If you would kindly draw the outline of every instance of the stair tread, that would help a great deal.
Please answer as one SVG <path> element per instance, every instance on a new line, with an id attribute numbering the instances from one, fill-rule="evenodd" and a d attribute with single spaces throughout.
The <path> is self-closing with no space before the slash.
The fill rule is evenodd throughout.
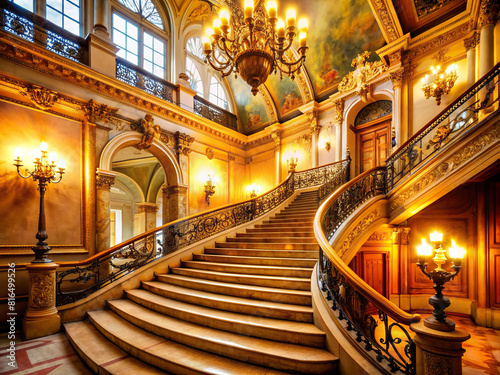
<path id="1" fill-rule="evenodd" d="M 257 334 L 250 334 L 254 330 L 265 330 L 266 338 L 270 338 L 278 340 L 280 336 L 293 336 L 292 338 L 294 343 L 300 343 L 304 341 L 306 337 L 312 337 L 319 338 L 321 342 L 325 335 L 325 333 L 312 324 L 308 323 L 249 315 L 215 309 L 172 299 L 158 295 L 143 289 L 136 289 L 127 291 L 127 297 L 140 305 L 150 309 L 151 304 L 158 306 L 158 310 L 153 308 L 157 312 L 169 315 L 171 314 L 176 318 L 190 321 L 193 323 L 214 328 L 213 325 L 218 327 L 223 326 L 225 331 L 230 331 L 245 335 L 261 337 Z M 175 311 L 170 313 L 164 311 Z"/>
<path id="2" fill-rule="evenodd" d="M 244 269 L 249 271 L 270 270 L 296 271 L 311 271 L 312 273 L 313 268 L 305 267 L 281 267 L 277 266 L 255 265 L 250 265 L 233 263 L 215 262 L 202 261 L 198 261 L 192 260 L 194 261 L 184 261 L 183 264 L 189 265 L 195 263 L 202 263 L 208 266 L 214 266 L 227 267 L 233 269 Z M 236 250 L 242 250 L 241 248 Z M 229 249 L 223 249 L 226 250 L 231 250 Z M 247 248 L 243 250 L 248 250 Z"/>
<path id="3" fill-rule="evenodd" d="M 135 324 L 143 324 L 143 327 L 148 327 L 157 334 L 182 344 L 190 345 L 199 345 L 198 349 L 212 350 L 220 355 L 225 354 L 230 356 L 229 350 L 246 351 L 278 360 L 289 360 L 305 362 L 324 361 L 330 361 L 336 359 L 332 354 L 323 349 L 297 345 L 235 334 L 230 332 L 218 330 L 169 317 L 143 307 L 125 299 L 118 300 L 109 301 L 110 306 L 127 316 L 126 320 L 135 318 Z"/>
<path id="4" fill-rule="evenodd" d="M 128 374 L 133 375 L 137 374 L 168 375 L 166 372 L 151 366 L 131 356 L 106 338 L 88 321 L 80 321 L 64 324 L 65 331 L 70 341 L 84 361 L 95 373 L 100 372 L 99 368 L 103 369 L 110 374 L 123 375 Z"/>
<path id="5" fill-rule="evenodd" d="M 270 257 L 250 256 L 246 256 L 228 255 L 206 254 L 197 254 L 198 256 L 202 256 L 206 255 L 212 257 L 220 257 L 232 259 L 239 259 L 243 260 L 248 259 L 252 259 L 259 258 L 267 260 L 279 260 L 310 261 L 315 259 L 307 258 L 303 258 L 281 257 Z M 258 249 L 237 249 L 239 248 L 232 249 L 228 248 L 224 248 L 224 250 L 260 250 Z M 310 251 L 312 252 L 316 252 L 317 254 L 317 251 L 313 250 Z M 289 251 L 288 249 L 287 252 Z"/>
<path id="6" fill-rule="evenodd" d="M 243 374 L 254 375 L 270 375 L 287 374 L 279 371 L 270 372 L 270 369 L 261 367 L 227 358 L 219 356 L 174 342 L 145 331 L 121 318 L 112 312 L 107 310 L 100 310 L 96 311 L 90 311 L 89 315 L 94 322 L 107 331 L 111 331 L 116 338 L 124 343 L 134 355 L 139 352 L 146 353 L 146 357 L 150 358 L 156 362 L 171 365 L 173 369 L 185 370 L 181 373 L 196 374 L 230 374 L 239 375 Z"/>
<path id="7" fill-rule="evenodd" d="M 245 274 L 224 272 L 220 272 L 208 270 L 203 270 L 185 267 L 175 267 L 170 269 L 175 275 L 175 271 L 184 270 L 189 270 L 190 273 L 197 274 L 208 274 L 226 276 L 247 278 L 264 279 L 279 280 L 284 281 L 305 282 L 309 282 L 311 278 L 288 277 L 284 276 L 268 275 L 263 275 Z"/>

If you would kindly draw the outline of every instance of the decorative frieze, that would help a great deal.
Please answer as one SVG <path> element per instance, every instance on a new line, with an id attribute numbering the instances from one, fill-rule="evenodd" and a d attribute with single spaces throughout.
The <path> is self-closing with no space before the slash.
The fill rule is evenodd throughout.
<path id="1" fill-rule="evenodd" d="M 95 123 L 101 121 L 105 123 L 109 123 L 112 116 L 118 112 L 118 108 L 111 108 L 104 104 L 100 104 L 92 99 L 85 104 L 81 106 L 82 110 L 84 111 L 85 115 L 90 122 Z"/>
<path id="2" fill-rule="evenodd" d="M 380 209 L 376 209 L 370 213 L 359 221 L 344 241 L 338 252 L 339 257 L 343 257 L 348 251 L 357 238 L 376 220 L 382 216 L 382 212 Z"/>
<path id="3" fill-rule="evenodd" d="M 55 91 L 36 85 L 29 85 L 25 86 L 23 85 L 19 87 L 20 93 L 25 96 L 29 97 L 33 104 L 42 110 L 46 111 L 53 107 L 53 105 L 59 101 L 60 97 L 59 93 Z"/>
<path id="4" fill-rule="evenodd" d="M 30 292 L 32 300 L 32 307 L 36 309 L 43 309 L 53 307 L 55 304 L 55 299 L 54 292 L 55 288 L 54 283 L 54 278 L 52 274 L 42 273 L 30 273 L 30 282 L 31 290 Z"/>
<path id="5" fill-rule="evenodd" d="M 384 33 L 389 41 L 390 43 L 398 39 L 399 37 L 396 27 L 391 16 L 391 13 L 385 0 L 375 0 L 370 2 L 374 7 L 375 12 L 377 13 L 382 24 Z"/>
<path id="6" fill-rule="evenodd" d="M 310 121 L 310 130 L 312 134 L 314 134 L 318 135 L 321 129 L 321 125 L 318 124 L 318 111 L 314 111 L 314 110 L 307 113 L 308 120 Z"/>

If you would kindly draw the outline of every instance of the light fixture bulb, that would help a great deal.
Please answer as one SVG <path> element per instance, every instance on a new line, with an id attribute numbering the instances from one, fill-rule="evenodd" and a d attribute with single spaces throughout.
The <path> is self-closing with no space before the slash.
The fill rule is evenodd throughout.
<path id="1" fill-rule="evenodd" d="M 21 148 L 15 148 L 15 150 L 14 154 L 15 158 L 20 159 L 22 158 L 23 154 L 23 149 Z"/>
<path id="2" fill-rule="evenodd" d="M 48 146 L 46 142 L 44 141 L 42 141 L 40 145 L 40 150 L 45 152 L 46 151 L 47 151 Z"/>

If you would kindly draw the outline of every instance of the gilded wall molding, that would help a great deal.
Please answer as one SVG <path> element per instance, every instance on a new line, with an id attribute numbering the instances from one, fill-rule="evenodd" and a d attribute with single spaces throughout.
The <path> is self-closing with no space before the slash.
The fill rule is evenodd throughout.
<path id="1" fill-rule="evenodd" d="M 97 102 L 91 99 L 86 103 L 82 105 L 81 104 L 81 108 L 84 112 L 89 122 L 95 123 L 101 121 L 106 124 L 110 122 L 111 117 L 117 114 L 119 108 L 113 108 L 103 104 Z"/>
<path id="2" fill-rule="evenodd" d="M 271 137 L 274 142 L 276 151 L 279 151 L 281 144 L 281 132 L 279 131 L 274 131 L 271 133 Z"/>
<path id="3" fill-rule="evenodd" d="M 500 124 L 495 124 L 469 142 L 463 147 L 422 177 L 417 179 L 411 183 L 411 185 L 398 194 L 390 203 L 390 211 L 392 212 L 404 205 L 404 204 L 431 185 L 437 182 L 453 172 L 463 164 L 494 144 L 498 143 L 500 136 Z"/>
<path id="4" fill-rule="evenodd" d="M 480 42 L 480 33 L 476 32 L 478 31 L 473 31 L 475 32 L 468 38 L 466 38 L 463 40 L 466 51 L 468 51 L 476 47 Z"/>
<path id="5" fill-rule="evenodd" d="M 214 157 L 214 149 L 211 147 L 207 147 L 206 150 L 205 154 L 209 160 L 212 160 Z"/>
<path id="6" fill-rule="evenodd" d="M 32 103 L 37 107 L 42 110 L 46 111 L 53 107 L 60 99 L 60 95 L 58 92 L 51 90 L 41 86 L 32 84 L 33 85 L 19 86 L 19 90 L 21 95 L 29 97 Z"/>
<path id="7" fill-rule="evenodd" d="M 176 150 L 179 156 L 182 155 L 188 156 L 191 151 L 191 144 L 194 142 L 195 138 L 188 135 L 184 133 L 178 131 L 175 133 L 176 145 Z"/>
<path id="8" fill-rule="evenodd" d="M 370 2 L 374 10 L 377 14 L 380 21 L 382 30 L 385 38 L 389 43 L 397 40 L 400 36 L 397 30 L 397 26 L 394 24 L 390 9 L 391 5 L 388 6 L 388 2 L 384 0 L 371 0 Z"/>
<path id="9" fill-rule="evenodd" d="M 319 135 L 319 133 L 321 129 L 321 125 L 319 125 L 318 120 L 318 111 L 314 110 L 307 112 L 307 116 L 310 123 L 309 127 L 311 132 L 311 134 Z"/>
<path id="10" fill-rule="evenodd" d="M 333 102 L 333 106 L 335 113 L 335 119 L 337 123 L 337 124 L 341 125 L 343 121 L 344 109 L 344 103 L 345 103 L 344 99 L 338 99 Z"/>
<path id="11" fill-rule="evenodd" d="M 382 211 L 377 208 L 359 220 L 355 227 L 350 231 L 347 237 L 344 241 L 338 252 L 338 256 L 341 258 L 345 255 L 357 238 L 376 220 L 382 216 Z"/>

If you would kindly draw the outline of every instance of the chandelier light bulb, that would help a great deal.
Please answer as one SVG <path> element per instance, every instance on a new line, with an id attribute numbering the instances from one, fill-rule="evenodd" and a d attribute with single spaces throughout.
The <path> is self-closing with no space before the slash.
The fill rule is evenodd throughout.
<path id="1" fill-rule="evenodd" d="M 285 25 L 283 20 L 282 19 L 278 19 L 277 24 L 277 33 L 279 38 L 281 38 L 285 37 Z"/>
<path id="2" fill-rule="evenodd" d="M 40 149 L 41 151 L 46 152 L 48 147 L 47 143 L 44 141 L 42 141 L 40 145 Z"/>
<path id="3" fill-rule="evenodd" d="M 219 16 L 221 23 L 222 26 L 228 26 L 229 24 L 229 11 L 226 9 L 221 9 L 219 13 Z"/>
<path id="4" fill-rule="evenodd" d="M 211 45 L 209 37 L 206 35 L 205 34 L 202 38 L 202 39 L 203 46 L 205 53 L 209 53 L 211 50 Z"/>
<path id="5" fill-rule="evenodd" d="M 209 37 L 213 37 L 214 33 L 214 30 L 212 28 L 208 27 L 205 32 L 205 34 Z"/>
<path id="6" fill-rule="evenodd" d="M 62 170 L 66 168 L 66 164 L 64 160 L 59 160 L 58 166 L 60 170 L 61 168 Z"/>
<path id="7" fill-rule="evenodd" d="M 428 244 L 427 244 L 426 240 L 422 238 L 421 241 L 421 246 L 420 244 L 417 248 L 417 253 L 419 256 L 426 257 L 430 257 L 432 254 L 432 247 Z"/>
<path id="8" fill-rule="evenodd" d="M 51 152 L 49 155 L 49 162 L 53 164 L 56 164 L 57 162 L 57 153 L 55 152 Z"/>
<path id="9" fill-rule="evenodd" d="M 40 160 L 42 156 L 42 151 L 39 149 L 35 149 L 33 153 L 36 160 Z"/>
<path id="10" fill-rule="evenodd" d="M 295 26 L 296 13 L 294 9 L 290 9 L 288 10 L 287 11 L 286 19 L 287 21 L 287 27 L 290 28 Z"/>
<path id="11" fill-rule="evenodd" d="M 464 249 L 457 246 L 454 240 L 452 240 L 452 246 L 449 250 L 449 252 L 450 258 L 455 259 L 460 259 L 460 260 L 464 258 L 466 252 Z"/>
<path id="12" fill-rule="evenodd" d="M 217 19 L 216 18 L 213 22 L 213 25 L 214 35 L 219 36 L 221 35 L 221 20 Z"/>
<path id="13" fill-rule="evenodd" d="M 15 150 L 14 155 L 16 159 L 22 159 L 23 155 L 23 149 L 21 148 L 15 148 Z"/>
<path id="14" fill-rule="evenodd" d="M 299 32 L 303 32 L 306 33 L 308 32 L 308 20 L 305 18 L 301 18 L 298 23 Z"/>
<path id="15" fill-rule="evenodd" d="M 267 3 L 268 7 L 268 15 L 270 19 L 276 19 L 277 17 L 277 2 L 275 1 L 270 1 Z"/>
<path id="16" fill-rule="evenodd" d="M 252 18 L 253 14 L 254 3 L 253 0 L 245 0 L 244 5 L 244 14 L 245 18 Z"/>
<path id="17" fill-rule="evenodd" d="M 443 234 L 436 231 L 430 233 L 430 241 L 433 242 L 442 242 L 443 236 Z"/>

